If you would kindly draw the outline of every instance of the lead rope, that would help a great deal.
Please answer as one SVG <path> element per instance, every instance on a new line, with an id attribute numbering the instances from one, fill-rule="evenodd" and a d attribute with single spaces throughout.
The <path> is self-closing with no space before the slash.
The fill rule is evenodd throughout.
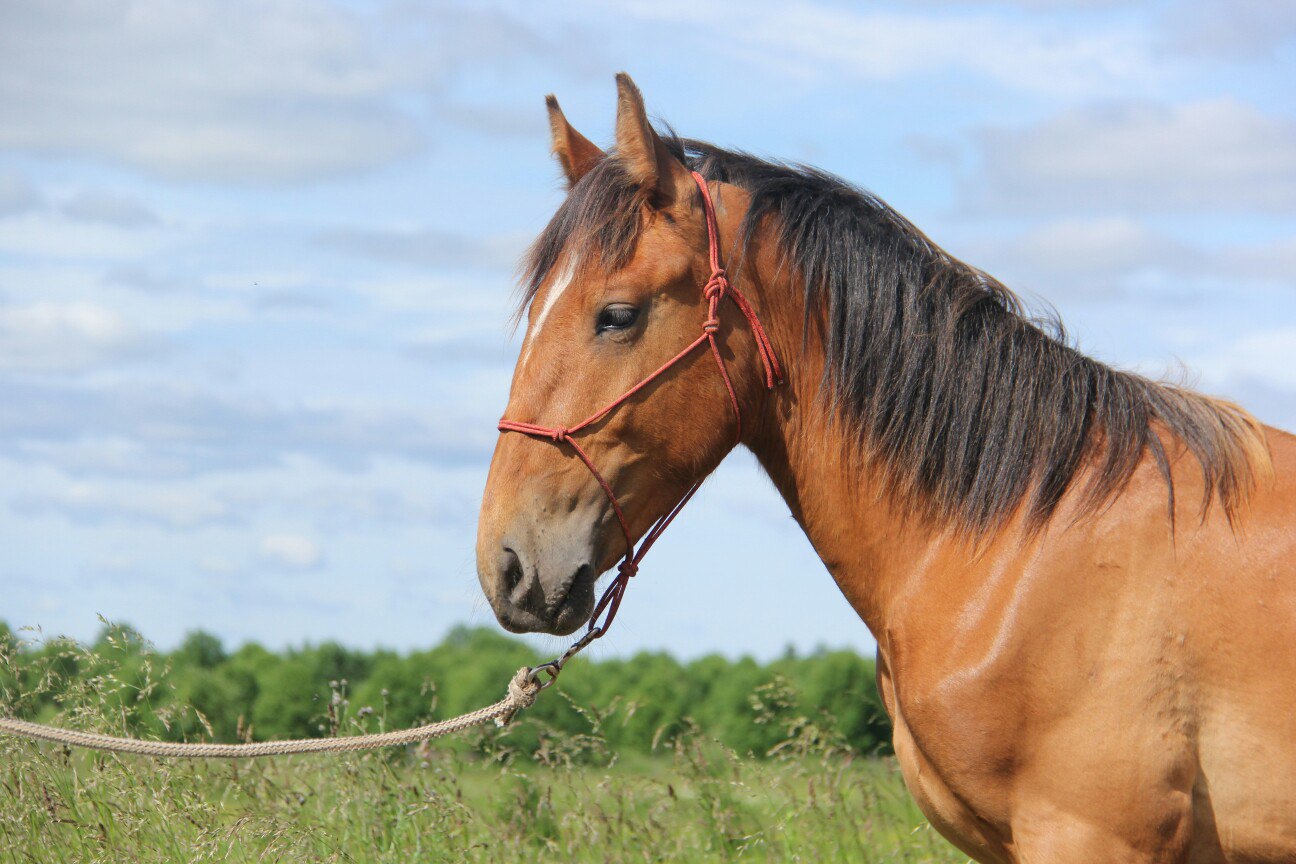
<path id="1" fill-rule="evenodd" d="M 522 667 L 509 683 L 506 697 L 493 705 L 446 720 L 406 730 L 345 737 L 228 744 L 150 741 L 63 729 L 0 716 L 0 731 L 45 741 L 105 751 L 157 757 L 196 758 L 238 758 L 365 750 L 415 743 L 465 730 L 492 720 L 499 726 L 507 725 L 519 711 L 532 706 L 540 691 L 552 685 L 567 662 L 607 632 L 617 613 L 629 580 L 635 575 L 644 556 L 700 487 L 702 480 L 695 482 L 673 506 L 649 528 L 636 550 L 630 527 L 612 488 L 573 436 L 607 416 L 704 344 L 708 344 L 724 384 L 735 418 L 735 444 L 742 442 L 742 418 L 738 399 L 717 342 L 720 303 L 728 296 L 749 323 L 764 370 L 767 390 L 782 382 L 782 371 L 768 336 L 750 303 L 731 283 L 719 260 L 719 238 L 714 206 L 705 180 L 698 172 L 690 172 L 701 193 L 707 233 L 710 275 L 702 290 L 707 303 L 707 316 L 699 336 L 671 359 L 612 402 L 572 427 L 547 427 L 531 423 L 500 419 L 498 429 L 502 432 L 512 431 L 570 446 L 604 491 L 626 538 L 627 552 L 614 578 L 596 604 L 585 633 L 559 657 L 535 667 Z"/>
<path id="2" fill-rule="evenodd" d="M 238 744 L 170 742 L 145 740 L 64 729 L 10 718 L 0 718 L 0 731 L 50 742 L 96 750 L 156 757 L 195 758 L 241 758 L 313 753 L 367 750 L 397 745 L 407 745 L 465 730 L 492 720 L 499 726 L 505 726 L 517 712 L 531 706 L 542 688 L 533 676 L 531 667 L 522 667 L 509 683 L 506 697 L 493 705 L 449 719 L 406 730 L 344 737 L 258 742 Z"/>

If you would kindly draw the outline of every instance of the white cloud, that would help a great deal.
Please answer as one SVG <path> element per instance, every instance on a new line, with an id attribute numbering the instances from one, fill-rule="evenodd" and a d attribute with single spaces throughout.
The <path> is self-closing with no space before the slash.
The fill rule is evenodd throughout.
<path id="1" fill-rule="evenodd" d="M 1029 290 L 1053 302 L 1066 297 L 1109 298 L 1125 293 L 1135 280 L 1180 275 L 1192 267 L 1201 270 L 1207 266 L 1207 255 L 1147 226 L 1144 222 L 1125 217 L 1113 216 L 1090 219 L 1066 219 L 1044 223 L 1015 236 L 999 236 L 966 243 L 958 251 L 969 261 L 1017 290 Z"/>
<path id="2" fill-rule="evenodd" d="M 1263 284 L 1296 288 L 1296 238 L 1281 238 L 1275 241 L 1209 247 L 1185 242 L 1154 228 L 1141 220 L 1123 216 L 1103 216 L 1092 218 L 1067 218 L 1042 223 L 1019 234 L 967 241 L 954 251 L 1015 289 L 1027 289 L 1053 300 L 1064 298 L 1113 298 L 1141 288 L 1156 288 L 1159 296 L 1184 298 L 1205 291 L 1233 290 Z"/>
<path id="3" fill-rule="evenodd" d="M 0 371 L 16 372 L 65 373 L 81 372 L 145 353 L 151 343 L 128 321 L 112 309 L 89 303 L 37 303 L 31 305 L 0 306 Z"/>
<path id="4" fill-rule="evenodd" d="M 510 370 L 518 354 L 517 346 L 507 339 L 495 321 L 494 326 L 483 328 L 458 327 L 449 332 L 439 328 L 422 333 L 411 339 L 405 347 L 405 355 L 433 364 L 439 369 L 462 368 L 477 364 Z"/>
<path id="5" fill-rule="evenodd" d="M 229 522 L 232 515 L 225 503 L 200 490 L 186 487 L 111 485 L 88 482 L 72 482 L 41 491 L 21 492 L 11 500 L 11 510 L 16 517 L 32 514 L 57 513 L 77 522 L 98 523 L 109 521 L 146 521 L 174 529 L 189 529 L 214 523 Z"/>
<path id="6" fill-rule="evenodd" d="M 1258 280 L 1274 282 L 1296 287 L 1296 235 L 1274 241 L 1234 246 L 1222 253 L 1222 263 L 1240 275 Z"/>
<path id="7" fill-rule="evenodd" d="M 440 272 L 423 272 L 416 276 L 398 276 L 357 280 L 350 286 L 380 309 L 406 316 L 431 316 L 433 320 L 450 318 L 484 324 L 493 323 L 503 332 L 512 307 L 513 283 L 501 275 L 496 286 L 474 274 L 465 275 Z"/>
<path id="8" fill-rule="evenodd" d="M 314 569 L 322 563 L 322 554 L 317 542 L 303 535 L 287 533 L 266 535 L 261 541 L 260 548 L 263 557 L 279 565 L 293 569 L 302 570 Z"/>
<path id="9" fill-rule="evenodd" d="M 1296 325 L 1250 332 L 1221 349 L 1206 356 L 1201 365 L 1209 380 L 1216 382 L 1254 379 L 1296 394 L 1296 345 Z"/>
<path id="10" fill-rule="evenodd" d="M 198 559 L 197 564 L 198 569 L 204 573 L 216 576 L 225 576 L 235 572 L 238 568 L 231 560 L 219 555 L 207 555 Z"/>
<path id="11" fill-rule="evenodd" d="M 6 264 L 4 253 L 31 263 L 44 258 L 43 265 L 65 264 L 74 259 L 94 259 L 98 261 L 128 261 L 157 251 L 167 239 L 160 227 L 139 225 L 129 228 L 104 222 L 73 219 L 53 208 L 36 208 L 7 220 L 0 234 L 0 264 Z M 4 270 L 12 272 L 17 268 L 5 266 Z"/>
<path id="12" fill-rule="evenodd" d="M 1296 206 L 1296 120 L 1267 114 L 1231 97 L 1172 106 L 1144 103 L 1127 103 L 1075 109 L 1026 129 L 991 129 L 978 134 L 981 167 L 963 192 L 964 205 L 971 211 L 1021 212 L 1080 212 L 1289 211 Z"/>
<path id="13" fill-rule="evenodd" d="M 69 386 L 61 382 L 13 382 L 0 379 L 0 453 L 32 455 L 41 452 L 56 460 L 81 455 L 72 445 L 89 437 L 130 441 L 128 454 L 147 454 L 146 472 L 167 476 L 183 469 L 188 473 L 206 473 L 280 465 L 296 453 L 342 470 L 359 470 L 380 456 L 396 456 L 416 462 L 450 467 L 485 464 L 497 434 L 488 413 L 460 404 L 440 403 L 418 409 L 395 410 L 358 406 L 307 406 L 289 401 L 276 403 L 246 395 L 234 398 L 197 390 L 190 386 L 133 380 L 127 383 Z"/>
<path id="14" fill-rule="evenodd" d="M 706 34 L 707 43 L 724 49 L 739 46 L 744 59 L 767 67 L 773 63 L 808 78 L 843 74 L 873 81 L 893 81 L 945 74 L 972 75 L 1015 91 L 1079 95 L 1107 92 L 1114 88 L 1148 90 L 1159 84 L 1165 75 L 1155 62 L 1146 36 L 1137 29 L 1118 26 L 1079 28 L 1072 23 L 983 11 L 954 13 L 869 11 L 819 2 L 750 2 L 706 5 L 655 0 L 621 0 L 618 10 L 643 19 L 705 25 L 723 32 Z"/>
<path id="15" fill-rule="evenodd" d="M 877 13 L 863 14 L 828 7 L 806 6 L 783 7 L 768 16 L 749 22 L 751 36 L 772 47 L 792 50 L 817 63 L 827 60 L 844 71 L 872 80 L 888 80 L 950 72 L 973 74 L 1016 90 L 1086 94 L 1121 81 L 1149 81 L 1158 78 L 1139 39 L 1118 31 L 1080 30 L 996 16 L 927 16 Z"/>
<path id="16" fill-rule="evenodd" d="M 2 173 L 0 177 L 0 218 L 26 213 L 39 207 L 42 202 L 41 197 L 36 189 L 27 178 L 21 175 L 10 173 Z"/>
<path id="17" fill-rule="evenodd" d="M 388 3 L 367 7 L 293 0 L 187 0 L 15 0 L 6 4 L 0 36 L 0 103 L 6 107 L 0 145 L 43 153 L 69 153 L 126 164 L 178 178 L 232 181 L 283 181 L 333 176 L 381 166 L 422 151 L 429 137 L 426 116 L 460 64 L 487 55 L 493 65 L 537 48 L 528 31 L 494 11 L 439 5 L 434 11 Z"/>
<path id="18" fill-rule="evenodd" d="M 1021 7 L 1032 10 L 1094 9 L 1106 9 L 1134 5 L 1128 0 L 1002 0 L 1000 5 Z M 916 0 L 919 4 L 924 6 L 956 8 L 970 6 L 983 8 L 986 4 L 986 0 Z"/>
<path id="19" fill-rule="evenodd" d="M 1165 6 L 1161 27 L 1172 50 L 1193 55 L 1221 57 L 1252 61 L 1269 59 L 1281 45 L 1290 43 L 1296 36 L 1296 4 L 1271 0 L 1198 0 L 1192 3 L 1176 3 Z"/>
<path id="20" fill-rule="evenodd" d="M 531 238 L 518 235 L 497 235 L 481 238 L 427 228 L 399 229 L 368 229 L 342 228 L 323 232 L 316 238 L 320 244 L 343 252 L 380 260 L 414 265 L 431 269 L 462 268 L 509 270 L 513 268 Z"/>
<path id="21" fill-rule="evenodd" d="M 124 228 L 134 228 L 155 224 L 159 219 L 147 206 L 133 197 L 97 190 L 81 190 L 60 205 L 59 209 L 65 216 L 78 221 L 104 224 Z"/>
<path id="22" fill-rule="evenodd" d="M 191 460 L 178 452 L 167 452 L 144 441 L 118 436 L 96 434 L 95 430 L 85 429 L 83 435 L 67 440 L 32 439 L 20 440 L 15 444 L 13 454 L 24 463 L 56 466 L 59 470 L 75 476 L 88 475 L 161 479 L 185 477 L 191 474 Z"/>
<path id="23" fill-rule="evenodd" d="M 180 5 L 156 0 L 88 2 L 41 0 L 7 5 L 0 44 L 0 102 L 6 106 L 6 121 L 0 128 L 0 144 L 44 152 L 69 152 L 107 158 L 177 176 L 226 179 L 290 179 L 378 165 L 419 148 L 421 136 L 409 118 L 384 99 L 393 74 L 364 38 L 365 27 L 334 8 L 292 0 L 270 3 L 200 1 Z"/>
<path id="24" fill-rule="evenodd" d="M 1114 216 L 1091 220 L 1067 220 L 1046 224 L 1030 232 L 1020 241 L 1035 265 L 1045 264 L 1074 272 L 1086 273 L 1136 270 L 1142 268 L 1163 265 L 1172 259 L 1177 265 L 1185 265 L 1194 253 L 1182 244 L 1149 228 L 1146 224 L 1126 217 Z"/>

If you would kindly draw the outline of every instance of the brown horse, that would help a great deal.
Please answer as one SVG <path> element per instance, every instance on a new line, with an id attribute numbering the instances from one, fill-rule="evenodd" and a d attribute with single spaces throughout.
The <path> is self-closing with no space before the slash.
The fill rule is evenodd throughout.
<path id="1" fill-rule="evenodd" d="M 933 825 L 979 861 L 1296 862 L 1296 437 L 1258 424 L 1236 406 L 1109 368 L 1069 347 L 1054 329 L 1023 317 L 1015 296 L 988 275 L 952 258 L 884 203 L 829 175 L 655 133 L 634 84 L 620 75 L 615 149 L 606 154 L 575 131 L 549 99 L 554 147 L 571 189 L 529 255 L 526 274 L 527 329 L 505 416 L 558 429 L 614 400 L 690 343 L 708 315 L 707 207 L 690 171 L 705 176 L 732 280 L 764 323 L 787 381 L 767 390 L 756 326 L 727 302 L 711 330 L 734 387 L 734 404 L 705 349 L 687 356 L 619 406 L 567 437 L 503 434 L 494 455 L 480 518 L 477 561 L 482 586 L 505 628 L 570 633 L 591 615 L 595 581 L 625 551 L 618 506 L 633 540 L 644 533 L 735 446 L 735 407 L 741 408 L 741 442 L 756 454 L 846 597 L 878 640 L 879 685 L 895 728 L 894 745 L 908 785 Z"/>

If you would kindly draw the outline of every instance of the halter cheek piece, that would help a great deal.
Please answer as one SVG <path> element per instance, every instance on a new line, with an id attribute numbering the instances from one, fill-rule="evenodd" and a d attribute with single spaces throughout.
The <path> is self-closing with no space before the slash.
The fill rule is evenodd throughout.
<path id="1" fill-rule="evenodd" d="M 498 429 L 502 432 L 518 432 L 540 439 L 548 439 L 557 445 L 567 444 L 589 470 L 608 498 L 625 537 L 627 550 L 616 576 L 598 601 L 591 615 L 586 633 L 560 659 L 536 668 L 535 672 L 546 671 L 551 676 L 545 684 L 551 683 L 566 660 L 607 631 L 615 617 L 628 582 L 635 574 L 644 556 L 701 485 L 700 479 L 646 532 L 637 551 L 627 519 L 612 488 L 573 436 L 602 419 L 705 344 L 709 345 L 729 397 L 736 421 L 735 444 L 741 442 L 741 413 L 738 399 L 717 343 L 720 303 L 726 296 L 732 300 L 749 323 L 765 373 L 765 385 L 769 390 L 782 381 L 782 372 L 765 329 L 748 301 L 730 282 L 719 262 L 719 240 L 714 206 L 705 180 L 698 172 L 690 172 L 700 191 L 706 224 L 711 274 L 701 290 L 708 303 L 707 319 L 702 323 L 702 333 L 680 352 L 623 394 L 594 413 L 572 426 L 545 427 L 538 424 L 500 419 Z"/>

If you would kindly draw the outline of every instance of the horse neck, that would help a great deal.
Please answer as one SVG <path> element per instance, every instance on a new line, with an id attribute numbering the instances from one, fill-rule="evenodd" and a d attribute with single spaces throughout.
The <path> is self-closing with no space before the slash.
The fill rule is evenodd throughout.
<path id="1" fill-rule="evenodd" d="M 823 389 L 825 359 L 822 347 L 813 331 L 803 339 L 804 295 L 799 285 L 788 284 L 787 269 L 779 267 L 777 258 L 756 253 L 753 284 L 779 357 L 785 360 L 786 382 L 764 399 L 757 412 L 758 420 L 745 442 L 762 464 L 840 589 L 880 641 L 906 597 L 922 591 L 927 581 L 939 575 L 943 562 L 976 552 L 902 506 L 886 486 L 883 474 L 858 445 L 853 428 L 837 416 Z"/>

